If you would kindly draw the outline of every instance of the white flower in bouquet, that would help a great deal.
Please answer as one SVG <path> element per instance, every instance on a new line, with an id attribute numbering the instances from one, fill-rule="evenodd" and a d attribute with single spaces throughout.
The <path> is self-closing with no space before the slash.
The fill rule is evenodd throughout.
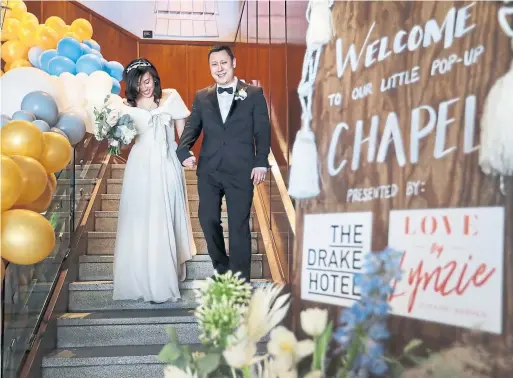
<path id="1" fill-rule="evenodd" d="M 224 350 L 223 355 L 227 363 L 232 367 L 238 369 L 242 369 L 255 363 L 255 356 L 257 351 L 257 347 L 255 343 L 247 339 L 241 338 L 243 339 L 238 340 L 232 344 Z"/>
<path id="2" fill-rule="evenodd" d="M 167 378 L 197 378 L 197 374 L 192 374 L 189 368 L 186 369 L 186 371 L 182 370 L 181 369 L 177 367 L 172 365 L 169 365 L 165 367 L 164 372 L 164 377 Z"/>
<path id="3" fill-rule="evenodd" d="M 290 305 L 290 294 L 285 294 L 278 297 L 284 286 L 273 285 L 269 287 L 257 288 L 254 292 L 243 320 L 243 323 L 248 330 L 248 338 L 254 342 L 258 342 L 280 323 L 286 315 Z"/>
<path id="4" fill-rule="evenodd" d="M 109 126 L 113 127 L 116 126 L 117 123 L 120 117 L 119 111 L 111 109 L 109 110 L 111 110 L 107 117 L 106 122 Z"/>
<path id="5" fill-rule="evenodd" d="M 315 344 L 312 340 L 308 339 L 300 341 L 299 342 L 293 332 L 282 326 L 279 326 L 271 331 L 270 339 L 268 343 L 268 350 L 270 354 L 274 356 L 281 371 L 287 371 L 292 369 L 304 358 L 310 355 L 314 352 Z"/>
<path id="6" fill-rule="evenodd" d="M 301 312 L 300 316 L 302 328 L 306 334 L 313 337 L 317 337 L 321 335 L 324 331 L 327 325 L 328 319 L 328 311 L 325 309 L 313 308 L 309 308 Z"/>

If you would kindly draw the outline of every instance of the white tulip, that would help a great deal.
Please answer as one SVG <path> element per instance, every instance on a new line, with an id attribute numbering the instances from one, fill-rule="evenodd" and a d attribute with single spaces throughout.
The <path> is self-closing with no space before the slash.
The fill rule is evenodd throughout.
<path id="1" fill-rule="evenodd" d="M 295 368 L 295 367 L 303 358 L 312 354 L 314 350 L 315 346 L 314 342 L 309 339 L 301 341 L 298 341 L 294 333 L 282 326 L 279 326 L 271 332 L 270 339 L 268 343 L 268 350 L 275 358 L 280 371 L 287 371 Z"/>
<path id="2" fill-rule="evenodd" d="M 301 321 L 301 325 L 304 332 L 310 336 L 316 337 L 322 334 L 325 329 L 327 325 L 328 317 L 328 311 L 324 309 L 314 308 L 310 308 L 301 312 L 300 317 Z"/>

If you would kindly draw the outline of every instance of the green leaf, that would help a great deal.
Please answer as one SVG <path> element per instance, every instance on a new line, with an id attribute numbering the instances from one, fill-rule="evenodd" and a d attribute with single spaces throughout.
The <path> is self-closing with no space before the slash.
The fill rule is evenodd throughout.
<path id="1" fill-rule="evenodd" d="M 427 358 L 421 357 L 420 356 L 406 355 L 406 359 L 407 357 L 410 361 L 419 366 L 424 364 L 427 360 Z"/>
<path id="2" fill-rule="evenodd" d="M 323 364 L 328 347 L 331 340 L 332 333 L 333 329 L 333 323 L 329 321 L 329 323 L 323 332 L 318 338 L 316 342 L 314 353 L 314 357 L 312 363 L 312 370 L 319 370 L 323 371 Z"/>
<path id="3" fill-rule="evenodd" d="M 170 343 L 178 345 L 180 344 L 178 338 L 177 332 L 175 327 L 173 326 L 169 326 L 171 327 L 166 328 L 166 333 L 167 333 L 169 337 Z"/>
<path id="4" fill-rule="evenodd" d="M 215 371 L 219 367 L 221 360 L 221 354 L 215 353 L 210 353 L 200 358 L 196 362 L 198 371 L 201 376 L 207 377 L 211 373 Z"/>
<path id="5" fill-rule="evenodd" d="M 420 339 L 413 339 L 404 347 L 403 351 L 406 355 L 408 353 L 422 344 L 424 342 Z"/>
<path id="6" fill-rule="evenodd" d="M 175 345 L 171 344 L 166 344 L 160 352 L 158 356 L 158 359 L 163 362 L 171 363 L 174 362 L 180 357 L 181 353 L 179 348 Z"/>

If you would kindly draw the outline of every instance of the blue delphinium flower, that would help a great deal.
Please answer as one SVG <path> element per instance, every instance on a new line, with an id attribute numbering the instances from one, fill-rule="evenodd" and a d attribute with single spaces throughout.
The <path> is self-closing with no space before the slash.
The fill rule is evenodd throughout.
<path id="1" fill-rule="evenodd" d="M 334 332 L 334 337 L 346 354 L 344 370 L 346 374 L 342 377 L 367 375 L 368 372 L 374 375 L 382 376 L 387 373 L 388 367 L 384 358 L 384 348 L 382 342 L 390 336 L 386 322 L 390 309 L 388 298 L 393 290 L 393 284 L 395 280 L 400 280 L 401 276 L 400 264 L 402 253 L 389 248 L 380 252 L 367 254 L 364 261 L 362 274 L 356 274 L 355 283 L 359 287 L 361 298 L 352 307 L 343 310 L 339 319 L 341 326 Z"/>

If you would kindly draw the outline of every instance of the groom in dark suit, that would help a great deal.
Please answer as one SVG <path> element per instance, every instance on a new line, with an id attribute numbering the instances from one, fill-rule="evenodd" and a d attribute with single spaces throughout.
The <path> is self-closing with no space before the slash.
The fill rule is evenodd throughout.
<path id="1" fill-rule="evenodd" d="M 264 180 L 269 166 L 268 157 L 270 150 L 270 124 L 267 104 L 261 88 L 246 84 L 235 77 L 236 60 L 230 46 L 214 46 L 209 52 L 208 58 L 211 74 L 217 83 L 196 92 L 191 114 L 187 121 L 177 149 L 177 155 L 182 164 L 187 167 L 195 167 L 196 159 L 190 151 L 203 129 L 204 135 L 197 168 L 199 199 L 199 219 L 207 242 L 208 252 L 212 259 L 214 268 L 220 275 L 231 269 L 232 273 L 241 272 L 241 276 L 249 282 L 251 262 L 251 236 L 249 222 L 254 186 L 259 184 Z M 221 224 L 221 205 L 223 196 L 226 197 L 228 216 L 230 256 L 227 256 Z"/>

